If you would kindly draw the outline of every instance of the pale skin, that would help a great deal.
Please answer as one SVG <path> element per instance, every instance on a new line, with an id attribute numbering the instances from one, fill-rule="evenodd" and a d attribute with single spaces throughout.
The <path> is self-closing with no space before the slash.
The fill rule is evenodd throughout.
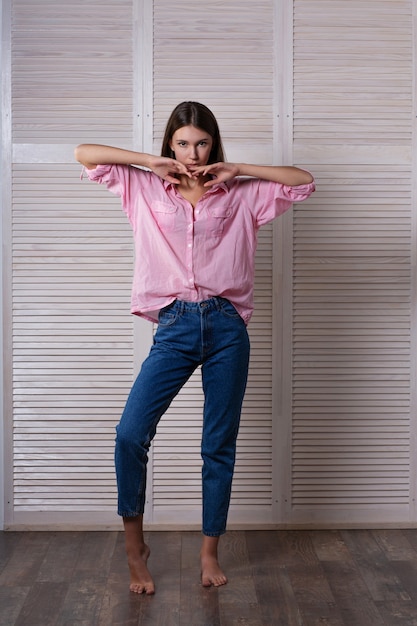
<path id="1" fill-rule="evenodd" d="M 213 185 L 230 180 L 237 176 L 249 176 L 293 186 L 308 184 L 313 181 L 313 177 L 306 171 L 292 166 L 269 166 L 223 162 L 208 164 L 213 141 L 211 136 L 202 129 L 189 125 L 178 129 L 172 136 L 170 146 L 175 154 L 175 158 L 162 157 L 103 145 L 91 144 L 82 144 L 75 149 L 75 158 L 88 169 L 93 169 L 99 164 L 117 164 L 134 165 L 152 170 L 159 177 L 176 185 L 180 194 L 194 207 L 207 190 Z M 147 565 L 150 551 L 144 540 L 143 523 L 143 515 L 123 519 L 126 550 L 130 574 L 130 590 L 134 593 L 151 595 L 155 593 L 155 585 Z M 211 537 L 203 535 L 200 554 L 201 572 L 201 582 L 204 587 L 219 587 L 227 583 L 227 578 L 219 564 L 218 555 L 219 537 Z"/>

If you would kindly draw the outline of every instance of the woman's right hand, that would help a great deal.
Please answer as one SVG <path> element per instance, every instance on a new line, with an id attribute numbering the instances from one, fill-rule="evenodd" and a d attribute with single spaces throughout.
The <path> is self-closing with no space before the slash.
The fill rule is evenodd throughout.
<path id="1" fill-rule="evenodd" d="M 184 175 L 193 178 L 194 176 L 186 167 L 178 161 L 172 158 L 157 156 L 100 144 L 81 144 L 75 148 L 75 158 L 88 169 L 93 169 L 99 164 L 105 165 L 111 164 L 134 165 L 150 169 L 161 178 L 174 184 L 180 184 L 179 176 Z"/>
<path id="2" fill-rule="evenodd" d="M 185 165 L 174 159 L 167 157 L 150 156 L 148 165 L 151 170 L 162 179 L 174 184 L 179 184 L 180 180 L 179 176 L 185 175 L 192 179 L 192 175 Z"/>

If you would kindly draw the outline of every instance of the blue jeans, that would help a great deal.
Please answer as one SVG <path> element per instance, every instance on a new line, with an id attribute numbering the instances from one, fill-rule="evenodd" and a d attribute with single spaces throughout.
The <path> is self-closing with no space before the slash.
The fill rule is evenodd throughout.
<path id="1" fill-rule="evenodd" d="M 143 513 L 145 503 L 146 469 L 149 449 L 159 421 L 171 402 L 197 367 L 201 364 L 204 405 L 201 451 L 203 462 L 202 472 L 203 514 L 203 533 L 208 536 L 218 536 L 225 533 L 235 459 L 236 444 L 242 404 L 246 386 L 249 360 L 249 339 L 245 324 L 230 302 L 220 297 L 214 297 L 199 303 L 191 303 L 178 300 L 161 311 L 153 345 L 130 392 L 123 414 L 117 428 L 115 459 L 118 490 L 118 514 L 124 517 L 136 516 Z"/>

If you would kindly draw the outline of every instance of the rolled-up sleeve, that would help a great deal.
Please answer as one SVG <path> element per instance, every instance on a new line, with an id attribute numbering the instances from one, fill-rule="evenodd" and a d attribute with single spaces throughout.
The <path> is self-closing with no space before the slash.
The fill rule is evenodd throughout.
<path id="1" fill-rule="evenodd" d="M 292 204 L 306 200 L 315 190 L 315 182 L 297 186 L 290 186 L 272 182 L 260 180 L 257 192 L 257 200 L 255 204 L 256 210 L 256 220 L 259 226 L 263 225 L 271 221 L 291 208 Z"/>
<path id="2" fill-rule="evenodd" d="M 109 191 L 115 195 L 121 198 L 122 206 L 125 212 L 129 215 L 133 202 L 133 195 L 138 188 L 137 175 L 132 182 L 132 171 L 137 173 L 138 169 L 127 165 L 103 165 L 99 164 L 95 169 L 89 169 L 85 168 L 85 173 L 90 180 L 106 186 Z"/>

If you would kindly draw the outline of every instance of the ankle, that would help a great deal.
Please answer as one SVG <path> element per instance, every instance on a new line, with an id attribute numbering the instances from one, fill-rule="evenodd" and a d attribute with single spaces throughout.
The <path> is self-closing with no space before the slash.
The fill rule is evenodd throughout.
<path id="1" fill-rule="evenodd" d="M 218 551 L 219 537 L 215 537 L 203 536 L 202 546 L 200 552 L 200 557 L 203 561 L 203 559 L 213 559 L 218 560 Z"/>
<path id="2" fill-rule="evenodd" d="M 148 549 L 145 540 L 143 530 L 143 520 L 141 515 L 136 517 L 123 518 L 124 529 L 125 533 L 125 540 L 126 550 L 130 553 L 135 553 L 140 555 Z"/>

